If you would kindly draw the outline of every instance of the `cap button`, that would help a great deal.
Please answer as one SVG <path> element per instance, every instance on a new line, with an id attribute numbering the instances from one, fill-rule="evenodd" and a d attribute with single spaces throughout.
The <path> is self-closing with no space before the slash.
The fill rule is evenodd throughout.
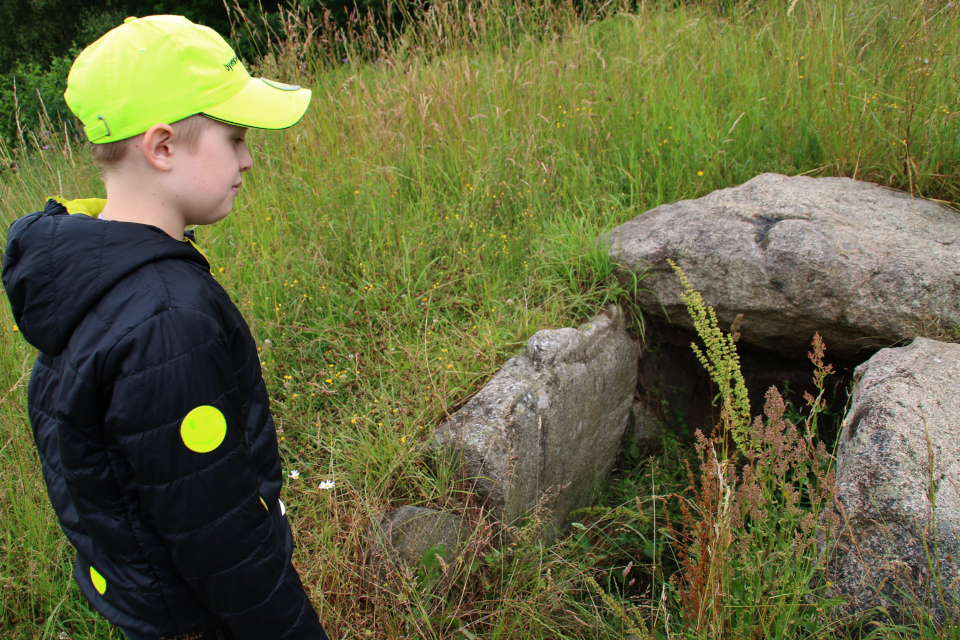
<path id="1" fill-rule="evenodd" d="M 133 16 L 125 18 L 124 23 L 129 23 L 137 19 L 135 16 Z"/>

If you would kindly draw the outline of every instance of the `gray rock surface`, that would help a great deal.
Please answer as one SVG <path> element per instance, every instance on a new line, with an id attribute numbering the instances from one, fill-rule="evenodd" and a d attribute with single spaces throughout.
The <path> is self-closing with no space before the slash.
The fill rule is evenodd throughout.
<path id="1" fill-rule="evenodd" d="M 548 509 L 543 531 L 546 538 L 553 538 L 571 511 L 587 504 L 599 480 L 607 476 L 617 454 L 627 422 L 636 383 L 638 347 L 625 330 L 620 311 L 614 307 L 577 329 L 567 328 L 539 331 L 528 340 L 525 351 L 513 358 L 460 410 L 436 429 L 436 444 L 461 461 L 466 476 L 474 481 L 476 490 L 507 524 L 540 507 Z"/>
<path id="2" fill-rule="evenodd" d="M 468 538 L 470 532 L 462 517 L 454 513 L 413 506 L 403 506 L 389 513 L 378 523 L 372 524 L 367 533 L 368 543 L 368 551 L 372 565 L 402 562 L 411 567 L 418 567 L 423 563 L 425 554 L 438 545 L 443 545 L 445 553 L 441 555 L 444 561 L 450 563 L 459 555 Z"/>
<path id="3" fill-rule="evenodd" d="M 674 258 L 726 328 L 742 312 L 741 341 L 804 360 L 814 333 L 820 331 L 833 358 L 856 359 L 857 351 L 890 345 L 917 335 L 917 326 L 939 316 L 946 325 L 960 326 L 960 214 L 935 203 L 874 185 L 843 178 L 788 177 L 765 173 L 736 188 L 720 190 L 701 198 L 657 207 L 618 227 L 606 239 L 612 259 L 637 274 L 651 270 L 640 286 L 653 292 L 641 292 L 638 301 L 645 313 L 662 319 L 664 307 L 672 321 L 691 329 L 691 322 L 680 297 L 681 286 L 665 260 Z"/>
<path id="4" fill-rule="evenodd" d="M 636 454 L 641 457 L 655 454 L 661 447 L 661 443 L 664 432 L 663 426 L 657 412 L 657 407 L 652 403 L 645 400 L 634 400 L 631 407 L 626 433 L 626 441 L 636 447 Z"/>
<path id="5" fill-rule="evenodd" d="M 844 423 L 838 449 L 837 484 L 841 530 L 833 533 L 828 552 L 828 595 L 843 595 L 847 613 L 861 615 L 882 604 L 896 621 L 909 621 L 908 607 L 913 597 L 919 607 L 930 610 L 938 622 L 944 621 L 945 605 L 938 592 L 938 581 L 947 599 L 946 608 L 956 617 L 960 575 L 960 346 L 919 338 L 907 347 L 881 350 L 856 370 L 852 402 Z M 820 538 L 821 553 L 826 543 Z"/>

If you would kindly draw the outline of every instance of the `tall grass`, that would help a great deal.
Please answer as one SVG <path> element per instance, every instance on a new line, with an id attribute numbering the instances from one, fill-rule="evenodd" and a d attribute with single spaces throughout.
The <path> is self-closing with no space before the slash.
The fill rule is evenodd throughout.
<path id="1" fill-rule="evenodd" d="M 684 627 L 672 576 L 681 565 L 663 519 L 664 497 L 684 488 L 684 449 L 675 446 L 653 467 L 641 461 L 598 519 L 548 549 L 535 541 L 536 519 L 494 545 L 493 524 L 445 465 L 430 464 L 427 444 L 431 428 L 474 391 L 538 329 L 574 324 L 622 294 L 594 237 L 653 206 L 734 185 L 762 172 L 849 175 L 954 203 L 959 200 L 960 131 L 955 114 L 960 43 L 954 6 L 896 1 L 860 3 L 777 2 L 719 7 L 643 5 L 630 12 L 610 5 L 594 18 L 551 3 L 433 3 L 412 17 L 413 26 L 383 35 L 357 19 L 352 29 L 337 31 L 321 16 L 286 14 L 285 44 L 258 60 L 261 73 L 311 86 L 316 100 L 301 124 L 286 132 L 250 132 L 256 162 L 229 219 L 197 233 L 216 275 L 247 316 L 258 342 L 280 434 L 285 473 L 297 471 L 284 488 L 298 543 L 296 561 L 323 619 L 341 637 L 510 638 L 616 638 L 637 623 L 629 607 L 638 602 L 648 631 L 659 637 L 725 635 L 722 629 Z M 12 638 L 115 638 L 119 635 L 91 612 L 69 579 L 71 555 L 46 501 L 25 413 L 25 383 L 32 357 L 5 308 L 0 313 L 0 462 L 4 476 L 0 635 Z M 454 509 L 466 514 L 475 531 L 467 568 L 445 582 L 401 574 L 397 590 L 374 589 L 362 561 L 365 528 L 383 512 L 402 503 Z M 32 134 L 32 145 L 0 153 L 0 205 L 5 222 L 42 206 L 45 196 L 85 197 L 104 193 L 86 149 L 53 122 Z M 773 578 L 760 573 L 764 608 L 780 606 Z M 814 613 L 799 609 L 811 636 L 817 636 Z"/>

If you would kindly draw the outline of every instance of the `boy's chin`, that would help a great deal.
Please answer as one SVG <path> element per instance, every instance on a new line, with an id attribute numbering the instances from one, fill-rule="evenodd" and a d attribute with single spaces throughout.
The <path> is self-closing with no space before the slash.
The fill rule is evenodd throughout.
<path id="1" fill-rule="evenodd" d="M 187 221 L 187 226 L 202 226 L 211 225 L 221 221 L 228 217 L 232 211 L 232 207 L 224 212 L 219 212 L 210 214 Z"/>

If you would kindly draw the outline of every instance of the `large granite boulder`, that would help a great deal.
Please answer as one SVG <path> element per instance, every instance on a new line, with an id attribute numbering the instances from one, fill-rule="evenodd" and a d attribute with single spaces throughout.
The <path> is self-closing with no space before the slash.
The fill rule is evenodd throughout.
<path id="1" fill-rule="evenodd" d="M 577 329 L 541 330 L 530 338 L 523 353 L 511 359 L 467 404 L 437 428 L 435 442 L 462 463 L 465 475 L 473 481 L 477 493 L 509 524 L 541 508 L 546 539 L 555 536 L 571 511 L 587 505 L 599 481 L 609 473 L 618 451 L 627 424 L 637 378 L 638 347 L 626 332 L 620 310 L 613 307 Z"/>
<path id="2" fill-rule="evenodd" d="M 827 553 L 827 571 L 819 578 L 830 582 L 826 594 L 845 598 L 844 618 L 873 617 L 872 608 L 882 606 L 896 623 L 911 620 L 910 608 L 929 611 L 941 625 L 949 612 L 956 620 L 960 577 L 960 346 L 918 338 L 906 347 L 882 350 L 856 369 L 852 402 L 844 422 L 838 449 L 837 478 L 838 501 L 832 514 L 841 527 L 830 534 L 829 546 L 821 535 L 820 548 Z"/>
<path id="3" fill-rule="evenodd" d="M 820 332 L 835 359 L 860 360 L 877 348 L 915 337 L 921 324 L 936 319 L 954 327 L 960 323 L 960 215 L 941 205 L 874 185 L 843 178 L 788 177 L 765 173 L 736 188 L 720 190 L 701 198 L 657 207 L 616 228 L 606 239 L 612 259 L 637 275 L 647 273 L 637 299 L 644 313 L 662 319 L 665 309 L 671 320 L 688 329 L 693 326 L 680 297 L 681 286 L 666 261 L 673 258 L 726 326 L 740 313 L 745 314 L 740 327 L 741 341 L 803 360 L 815 332 Z"/>

